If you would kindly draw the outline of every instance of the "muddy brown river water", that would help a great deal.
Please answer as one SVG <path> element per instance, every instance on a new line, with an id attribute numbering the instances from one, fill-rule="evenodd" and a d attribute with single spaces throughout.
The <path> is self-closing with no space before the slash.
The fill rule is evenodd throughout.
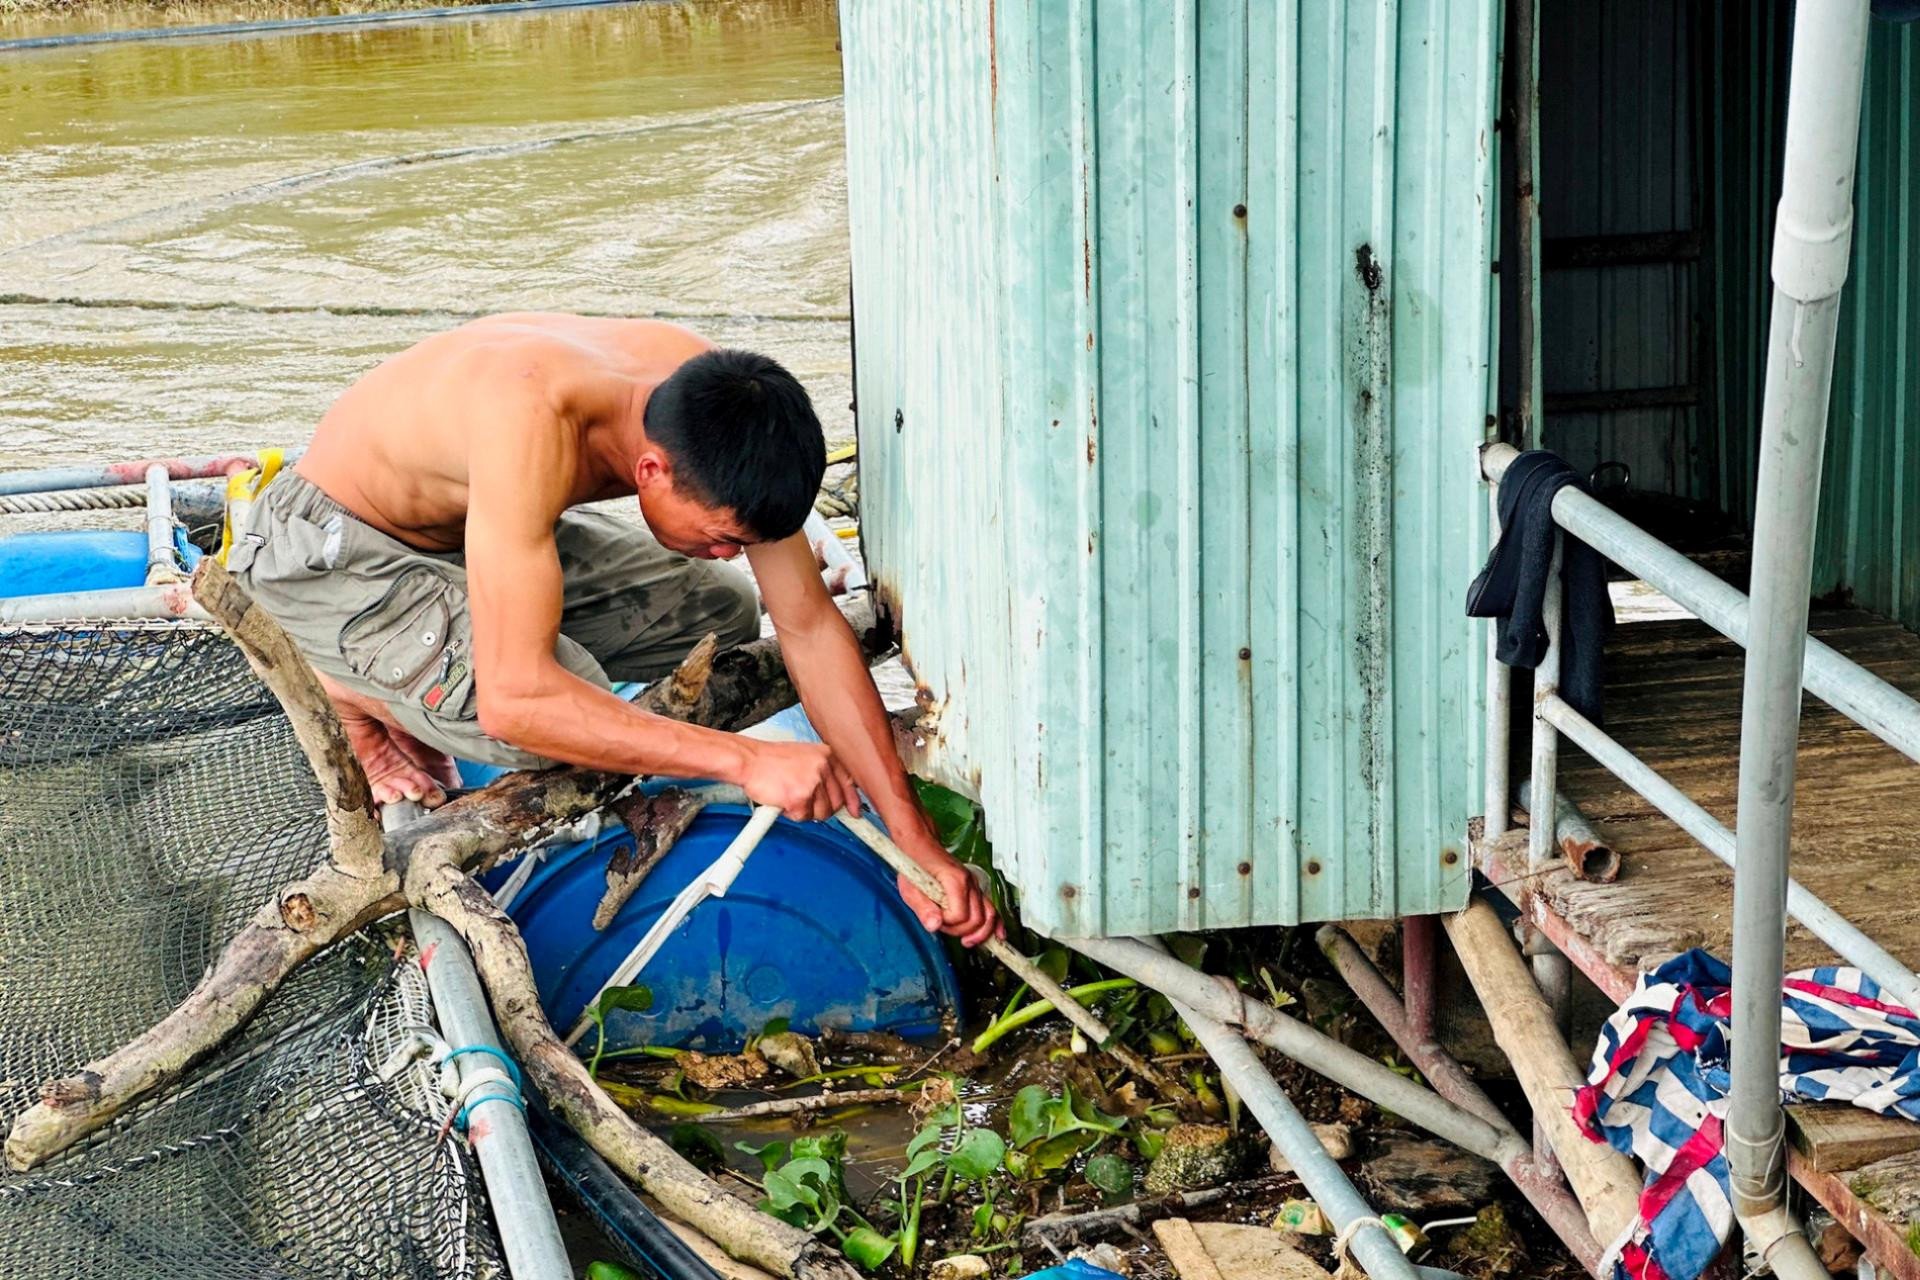
<path id="1" fill-rule="evenodd" d="M 496 15 L 421 24 L 0 53 L 0 468 L 167 453 L 206 453 L 302 440 L 333 397 L 359 373 L 426 334 L 486 312 L 535 308 L 674 317 L 722 342 L 758 347 L 789 363 L 810 388 L 832 439 L 851 436 L 843 134 L 832 0 L 722 0 Z"/>

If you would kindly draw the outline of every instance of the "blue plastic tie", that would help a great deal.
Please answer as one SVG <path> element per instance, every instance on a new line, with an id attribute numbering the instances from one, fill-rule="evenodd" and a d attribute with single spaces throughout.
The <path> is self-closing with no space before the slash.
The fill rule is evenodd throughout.
<path id="1" fill-rule="evenodd" d="M 474 1044 L 449 1050 L 442 1061 L 449 1062 L 464 1054 L 483 1054 L 495 1058 L 504 1066 L 512 1081 L 512 1093 L 501 1092 L 502 1085 L 495 1081 L 488 1081 L 477 1087 L 476 1096 L 470 1097 L 456 1114 L 453 1123 L 458 1131 L 465 1133 L 471 1112 L 482 1103 L 496 1101 L 507 1103 L 525 1114 L 527 1105 L 521 1092 L 522 1078 L 517 1063 L 502 1050 L 493 1046 Z"/>

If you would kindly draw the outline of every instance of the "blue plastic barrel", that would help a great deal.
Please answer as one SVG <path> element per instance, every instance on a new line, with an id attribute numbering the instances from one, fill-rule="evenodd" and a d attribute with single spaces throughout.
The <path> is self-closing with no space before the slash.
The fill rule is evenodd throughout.
<path id="1" fill-rule="evenodd" d="M 908 1036 L 936 1032 L 946 1014 L 961 1007 L 957 983 L 940 938 L 925 931 L 900 899 L 890 870 L 837 824 L 778 820 L 725 896 L 700 903 L 637 978 L 655 997 L 649 1012 L 616 1011 L 608 1019 L 608 1048 L 656 1044 L 734 1052 L 773 1019 L 785 1018 L 796 1031 L 881 1029 Z M 633 838 L 616 825 L 596 840 L 550 851 L 509 909 L 526 944 L 544 1006 L 557 1029 L 570 1028 L 597 991 L 676 895 L 723 851 L 747 820 L 743 806 L 714 806 L 702 811 L 603 933 L 590 924 L 604 890 L 606 861 Z M 491 888 L 505 878 L 503 868 L 487 878 Z"/>

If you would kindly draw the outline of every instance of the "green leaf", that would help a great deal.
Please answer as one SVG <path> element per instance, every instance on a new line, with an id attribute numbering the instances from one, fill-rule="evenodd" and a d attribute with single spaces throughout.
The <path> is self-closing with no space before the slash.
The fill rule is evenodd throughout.
<path id="1" fill-rule="evenodd" d="M 1028 1085 L 1017 1091 L 1009 1112 L 1009 1133 L 1015 1147 L 1025 1148 L 1047 1135 L 1050 1129 L 1053 1111 L 1058 1103 L 1042 1085 Z"/>
<path id="2" fill-rule="evenodd" d="M 746 1142 L 736 1142 L 735 1148 L 759 1159 L 764 1171 L 771 1171 L 790 1157 L 789 1143 L 781 1141 L 776 1141 L 757 1146 Z"/>
<path id="3" fill-rule="evenodd" d="M 1029 1154 L 1028 1171 L 1035 1173 L 1050 1173 L 1064 1168 L 1084 1150 L 1100 1140 L 1099 1134 L 1083 1130 L 1077 1130 L 1051 1138 L 1035 1147 Z"/>
<path id="4" fill-rule="evenodd" d="M 1070 962 L 1069 954 L 1064 947 L 1056 944 L 1047 948 L 1036 960 L 1037 967 L 1058 983 L 1065 983 Z"/>
<path id="5" fill-rule="evenodd" d="M 597 1260 L 589 1264 L 585 1274 L 587 1280 L 643 1280 L 640 1274 L 616 1262 Z"/>
<path id="6" fill-rule="evenodd" d="M 835 1129 L 823 1135 L 809 1135 L 797 1138 L 792 1142 L 792 1154 L 795 1159 L 812 1158 L 831 1162 L 844 1158 L 848 1137 L 845 1131 Z"/>
<path id="7" fill-rule="evenodd" d="M 999 1169 L 1006 1150 L 1005 1143 L 998 1133 L 990 1129 L 974 1128 L 963 1134 L 953 1153 L 948 1158 L 948 1164 L 957 1177 L 967 1181 L 980 1182 Z"/>
<path id="8" fill-rule="evenodd" d="M 944 1131 L 939 1123 L 930 1123 L 918 1131 L 906 1146 L 905 1153 L 911 1158 L 927 1148 L 938 1143 Z"/>
<path id="9" fill-rule="evenodd" d="M 636 985 L 609 988 L 596 1000 L 595 1007 L 602 1018 L 616 1010 L 643 1012 L 652 1009 L 653 995 L 649 987 Z"/>
<path id="10" fill-rule="evenodd" d="M 891 1256 L 896 1247 L 896 1241 L 862 1225 L 853 1229 L 841 1242 L 842 1253 L 866 1271 L 875 1271 Z"/>
<path id="11" fill-rule="evenodd" d="M 897 1176 L 899 1181 L 904 1183 L 938 1166 L 942 1160 L 942 1153 L 935 1149 L 915 1153 Z"/>
<path id="12" fill-rule="evenodd" d="M 782 1034 L 790 1029 L 790 1018 L 782 1016 L 769 1020 L 761 1030 L 758 1038 L 764 1038 Z"/>
<path id="13" fill-rule="evenodd" d="M 700 1125 L 682 1123 L 673 1126 L 668 1135 L 669 1145 L 698 1168 L 710 1172 L 722 1166 L 725 1159 L 724 1149 L 718 1137 L 709 1129 Z"/>
<path id="14" fill-rule="evenodd" d="M 1103 1192 L 1108 1202 L 1113 1203 L 1128 1197 L 1132 1194 L 1134 1183 L 1134 1172 L 1132 1166 L 1120 1156 L 1108 1153 L 1095 1155 L 1088 1160 L 1084 1173 L 1088 1182 Z"/>
<path id="15" fill-rule="evenodd" d="M 803 1205 L 810 1207 L 818 1201 L 817 1193 L 803 1188 L 779 1172 L 769 1170 L 763 1178 L 763 1186 L 769 1205 L 777 1212 Z"/>
<path id="16" fill-rule="evenodd" d="M 985 1237 L 991 1229 L 995 1211 L 992 1202 L 987 1202 L 977 1206 L 972 1215 L 972 1235 L 976 1240 Z"/>

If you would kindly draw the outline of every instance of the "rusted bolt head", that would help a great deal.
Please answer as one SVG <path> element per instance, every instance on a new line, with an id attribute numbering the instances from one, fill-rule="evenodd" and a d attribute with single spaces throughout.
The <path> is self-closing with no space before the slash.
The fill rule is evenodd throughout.
<path id="1" fill-rule="evenodd" d="M 1201 895 L 1201 889 L 1197 886 L 1192 886 L 1187 891 L 1187 897 L 1191 900 L 1198 899 Z"/>
<path id="2" fill-rule="evenodd" d="M 1250 647 L 1241 647 L 1238 652 L 1238 656 L 1240 660 L 1245 661 L 1250 660 L 1251 656 L 1251 651 Z"/>
<path id="3" fill-rule="evenodd" d="M 1078 891 L 1074 885 L 1069 884 L 1061 887 L 1060 894 L 1063 899 L 1071 901 L 1077 897 Z"/>
<path id="4" fill-rule="evenodd" d="M 1233 209 L 1233 217 L 1240 219 L 1244 219 L 1247 215 L 1247 208 L 1245 204 L 1236 204 Z"/>
<path id="5" fill-rule="evenodd" d="M 1450 866 L 1456 865 L 1459 861 L 1460 856 L 1458 851 L 1452 848 L 1448 848 L 1443 851 L 1442 857 L 1443 865 Z"/>
<path id="6" fill-rule="evenodd" d="M 1244 876 L 1250 875 L 1252 870 L 1252 864 L 1247 861 L 1242 861 L 1237 866 L 1237 871 L 1239 875 Z"/>
<path id="7" fill-rule="evenodd" d="M 1311 859 L 1306 865 L 1307 874 L 1312 875 L 1319 875 L 1322 869 L 1321 863 L 1316 859 Z"/>

